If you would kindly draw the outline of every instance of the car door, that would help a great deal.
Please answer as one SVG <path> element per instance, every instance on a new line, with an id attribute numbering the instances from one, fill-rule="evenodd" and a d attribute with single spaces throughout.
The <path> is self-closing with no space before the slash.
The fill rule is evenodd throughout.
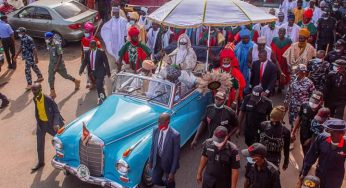
<path id="1" fill-rule="evenodd" d="M 40 7 L 36 7 L 34 11 L 35 11 L 34 18 L 32 19 L 33 31 L 33 36 L 38 37 L 43 37 L 45 32 L 54 30 L 53 29 L 52 26 L 52 17 L 48 10 L 46 8 Z"/>
<path id="2" fill-rule="evenodd" d="M 35 7 L 26 7 L 13 17 L 13 21 L 11 20 L 10 24 L 12 25 L 13 29 L 17 29 L 20 27 L 24 27 L 26 28 L 29 35 L 31 35 L 33 31 L 32 25 L 32 21 L 34 17 L 35 11 Z"/>
<path id="3" fill-rule="evenodd" d="M 175 129 L 180 133 L 181 137 L 181 144 L 186 143 L 193 134 L 194 134 L 198 127 L 202 117 L 204 114 L 206 107 L 209 103 L 209 95 L 204 96 L 195 89 L 192 90 L 184 94 L 181 89 L 181 85 L 176 86 L 176 91 L 175 96 L 174 105 L 172 109 L 172 124 Z"/>

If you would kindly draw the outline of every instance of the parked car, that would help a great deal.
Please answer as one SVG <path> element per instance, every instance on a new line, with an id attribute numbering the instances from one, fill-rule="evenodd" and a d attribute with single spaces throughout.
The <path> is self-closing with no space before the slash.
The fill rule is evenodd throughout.
<path id="1" fill-rule="evenodd" d="M 113 88 L 113 94 L 108 97 L 100 106 L 95 108 L 81 116 L 74 121 L 59 130 L 52 142 L 56 150 L 56 154 L 52 160 L 52 165 L 56 168 L 62 170 L 67 174 L 73 174 L 83 181 L 107 187 L 120 188 L 136 187 L 140 185 L 151 186 L 151 181 L 150 170 L 147 163 L 151 149 L 152 135 L 153 128 L 157 126 L 157 122 L 160 114 L 166 112 L 172 114 L 171 126 L 181 134 L 181 147 L 191 138 L 198 128 L 201 118 L 205 111 L 206 106 L 211 102 L 211 94 L 203 95 L 194 88 L 183 91 L 181 84 L 174 84 L 165 80 L 126 73 L 121 73 L 116 76 Z"/>
<path id="2" fill-rule="evenodd" d="M 15 30 L 20 27 L 26 27 L 28 34 L 34 37 L 43 38 L 45 32 L 50 31 L 55 33 L 55 38 L 62 41 L 63 45 L 64 44 L 69 41 L 79 41 L 83 36 L 83 26 L 85 22 L 91 22 L 96 24 L 99 19 L 98 12 L 94 10 L 88 8 L 82 4 L 74 0 L 41 0 L 30 4 L 16 11 L 12 12 L 8 15 L 8 22 L 13 28 Z"/>

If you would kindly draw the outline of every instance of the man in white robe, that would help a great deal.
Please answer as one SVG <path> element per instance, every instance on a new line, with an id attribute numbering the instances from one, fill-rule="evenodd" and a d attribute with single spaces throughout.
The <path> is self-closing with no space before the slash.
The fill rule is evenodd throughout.
<path id="1" fill-rule="evenodd" d="M 108 53 L 117 60 L 118 60 L 118 53 L 121 48 L 125 43 L 125 41 L 127 34 L 127 20 L 122 17 L 119 16 L 119 10 L 121 10 L 117 7 L 113 7 L 112 10 L 113 16 L 109 21 L 104 24 L 101 30 L 101 36 L 104 42 Z"/>
<path id="2" fill-rule="evenodd" d="M 285 20 L 285 22 L 288 21 L 288 15 L 289 15 L 288 13 L 293 11 L 293 9 L 297 7 L 297 1 L 295 0 L 284 0 L 282 4 L 280 5 L 279 9 L 282 10 L 285 16 L 284 22 Z"/>
<path id="3" fill-rule="evenodd" d="M 285 28 L 286 29 L 286 33 L 285 37 L 290 38 L 292 41 L 292 43 L 298 42 L 299 37 L 299 33 L 300 27 L 296 24 L 294 23 L 295 19 L 295 18 L 294 14 L 290 14 L 288 17 L 288 22 L 282 25 L 281 28 Z"/>
<path id="4" fill-rule="evenodd" d="M 262 36 L 266 38 L 266 44 L 267 46 L 271 46 L 272 39 L 275 37 L 278 37 L 278 33 L 279 27 L 278 28 L 275 24 L 275 22 L 273 22 L 263 27 L 263 30 L 262 28 L 260 36 Z"/>
<path id="5" fill-rule="evenodd" d="M 162 48 L 161 41 L 157 41 L 161 39 L 161 29 L 160 29 L 158 24 L 154 23 L 153 22 L 152 28 L 150 28 L 147 34 L 147 42 L 146 44 L 150 49 L 153 53 L 152 52 L 152 56 L 156 55 Z M 159 45 L 161 46 L 158 46 Z"/>

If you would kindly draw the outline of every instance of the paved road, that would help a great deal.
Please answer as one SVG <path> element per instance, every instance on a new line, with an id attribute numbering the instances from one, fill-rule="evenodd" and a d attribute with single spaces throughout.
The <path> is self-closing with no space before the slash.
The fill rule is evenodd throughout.
<path id="1" fill-rule="evenodd" d="M 65 177 L 62 172 L 52 168 L 50 161 L 55 152 L 50 143 L 52 138 L 51 136 L 46 136 L 46 166 L 41 170 L 36 173 L 31 174 L 30 169 L 35 163 L 37 158 L 36 151 L 35 123 L 34 112 L 34 105 L 31 92 L 25 92 L 26 83 L 24 75 L 24 66 L 22 61 L 19 61 L 17 71 L 7 71 L 6 66 L 3 66 L 3 70 L 0 74 L 0 83 L 9 82 L 1 88 L 1 92 L 7 95 L 11 102 L 10 106 L 0 112 L 0 142 L 1 144 L 0 155 L 2 159 L 0 162 L 1 170 L 0 183 L 1 187 L 17 187 L 24 188 L 28 187 L 37 188 L 54 188 L 59 187 L 76 188 L 80 187 L 89 188 L 94 186 L 83 183 L 73 176 Z M 82 88 L 78 91 L 74 91 L 74 84 L 57 76 L 56 83 L 57 96 L 56 101 L 66 121 L 70 122 L 78 116 L 96 106 L 96 91 L 88 91 L 85 87 L 85 76 L 79 77 L 77 75 L 80 63 L 80 51 L 79 44 L 72 44 L 64 49 L 64 58 L 69 73 L 76 76 L 82 80 Z M 177 188 L 192 188 L 199 187 L 195 182 L 195 178 L 201 152 L 200 149 L 192 150 L 186 146 L 182 148 L 181 157 L 181 167 L 176 176 Z M 301 166 L 302 156 L 299 147 L 291 153 L 291 161 L 288 169 L 281 176 L 283 188 L 292 188 L 295 184 L 298 173 L 298 166 Z M 43 73 L 45 78 L 43 85 L 43 91 L 48 94 L 49 90 L 47 80 L 47 75 L 48 55 L 41 41 L 40 45 L 39 56 L 40 59 L 39 66 Z M 242 156 L 242 168 L 240 174 L 240 183 L 238 187 L 242 187 L 244 179 L 244 170 L 245 160 Z M 234 138 L 234 142 L 238 145 L 240 149 L 245 148 L 243 138 Z M 279 96 L 273 98 L 276 104 L 282 100 Z M 109 85 L 109 79 L 107 82 L 107 90 L 110 91 Z M 296 146 L 300 145 L 297 142 Z"/>

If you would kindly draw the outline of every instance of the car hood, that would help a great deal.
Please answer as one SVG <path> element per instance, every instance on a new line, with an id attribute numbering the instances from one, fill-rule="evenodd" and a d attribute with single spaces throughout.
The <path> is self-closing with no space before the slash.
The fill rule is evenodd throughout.
<path id="1" fill-rule="evenodd" d="M 90 120 L 87 124 L 87 128 L 91 133 L 95 135 L 101 139 L 107 144 L 107 143 L 125 138 L 131 135 L 149 128 L 156 124 L 157 121 L 160 114 L 168 110 L 165 108 L 136 99 L 129 97 L 123 96 L 113 95 L 108 97 L 106 101 L 99 107 Z"/>

